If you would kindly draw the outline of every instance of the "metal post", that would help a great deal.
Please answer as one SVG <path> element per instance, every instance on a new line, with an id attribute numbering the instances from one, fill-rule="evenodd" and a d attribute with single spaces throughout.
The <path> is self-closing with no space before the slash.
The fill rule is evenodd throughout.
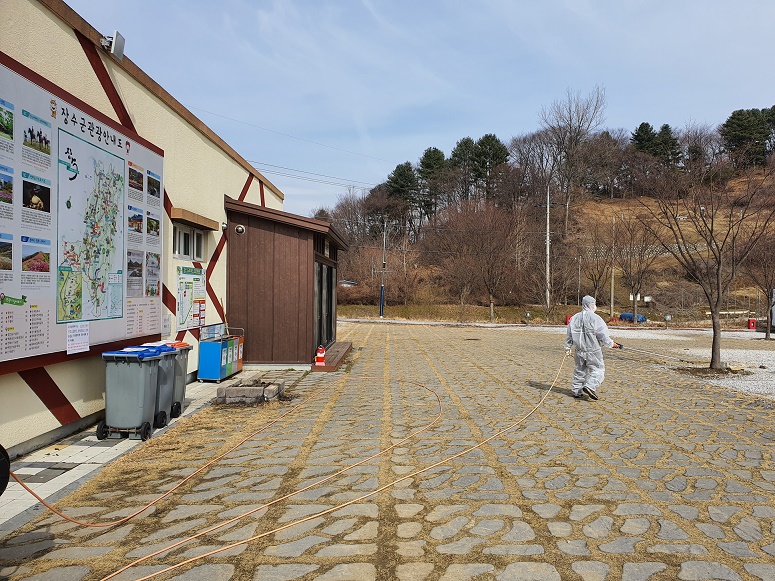
<path id="1" fill-rule="evenodd" d="M 610 317 L 613 317 L 614 313 L 614 267 L 612 263 L 611 267 L 610 284 Z"/>
<path id="2" fill-rule="evenodd" d="M 611 263 L 610 286 L 609 316 L 613 319 L 614 313 L 614 271 L 615 267 L 614 262 L 614 246 L 616 237 L 615 234 L 615 214 L 612 217 L 612 232 Z"/>
<path id="3" fill-rule="evenodd" d="M 581 260 L 581 256 L 579 256 L 578 259 L 578 275 L 577 296 L 577 306 L 581 305 L 580 304 L 580 290 Z"/>
<path id="4" fill-rule="evenodd" d="M 381 277 L 380 300 L 379 315 L 381 319 L 384 318 L 385 285 L 384 284 L 386 264 L 386 222 L 383 218 L 383 253 L 382 270 Z"/>
<path id="5" fill-rule="evenodd" d="M 546 242 L 545 240 L 546 247 L 545 251 L 546 253 L 545 280 L 546 286 L 545 295 L 547 314 L 550 309 L 550 179 L 547 180 L 546 197 Z"/>

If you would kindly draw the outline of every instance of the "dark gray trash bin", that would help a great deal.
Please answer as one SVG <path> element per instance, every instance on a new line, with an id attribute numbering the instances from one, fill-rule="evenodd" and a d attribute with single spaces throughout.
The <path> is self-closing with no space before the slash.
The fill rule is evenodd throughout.
<path id="1" fill-rule="evenodd" d="M 4 447 L 0 444 L 0 495 L 1 497 L 6 488 L 9 481 L 10 475 L 10 459 L 8 454 Z"/>
<path id="2" fill-rule="evenodd" d="M 173 418 L 179 417 L 182 413 L 184 404 L 186 387 L 188 353 L 194 348 L 186 342 L 172 342 L 167 344 L 176 349 L 174 383 L 173 398 L 171 416 Z"/>
<path id="3" fill-rule="evenodd" d="M 106 417 L 97 424 L 97 439 L 128 437 L 146 440 L 151 436 L 155 413 L 159 376 L 159 364 L 166 357 L 159 350 L 142 347 L 130 347 L 122 350 L 103 353 L 102 357 L 106 364 Z"/>
<path id="4" fill-rule="evenodd" d="M 176 358 L 177 354 L 175 349 L 166 345 L 157 346 L 163 359 L 159 360 L 158 381 L 158 388 L 156 394 L 156 398 L 154 420 L 154 428 L 160 428 L 165 427 L 172 417 L 172 411 L 174 395 Z"/>

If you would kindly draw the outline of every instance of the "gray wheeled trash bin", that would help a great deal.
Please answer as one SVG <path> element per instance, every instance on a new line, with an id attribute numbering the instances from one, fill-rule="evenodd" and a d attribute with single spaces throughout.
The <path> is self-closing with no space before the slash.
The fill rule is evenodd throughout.
<path id="1" fill-rule="evenodd" d="M 1 497 L 6 488 L 9 481 L 10 475 L 10 459 L 8 454 L 4 447 L 0 444 L 0 495 Z"/>
<path id="2" fill-rule="evenodd" d="M 128 437 L 134 439 L 147 440 L 151 436 L 156 406 L 159 364 L 165 357 L 158 350 L 141 347 L 132 347 L 117 351 L 106 352 L 101 355 L 106 363 L 106 417 L 97 424 L 97 439 Z"/>
<path id="3" fill-rule="evenodd" d="M 156 398 L 154 420 L 154 428 L 164 428 L 172 417 L 172 411 L 174 390 L 176 359 L 176 350 L 172 347 L 166 345 L 162 345 L 154 348 L 159 350 L 159 353 L 162 357 L 158 365 L 158 388 L 156 394 Z"/>
<path id="4" fill-rule="evenodd" d="M 188 352 L 194 348 L 186 342 L 172 342 L 167 344 L 176 349 L 175 368 L 173 398 L 171 416 L 173 418 L 179 417 L 182 413 L 184 404 L 186 387 Z"/>

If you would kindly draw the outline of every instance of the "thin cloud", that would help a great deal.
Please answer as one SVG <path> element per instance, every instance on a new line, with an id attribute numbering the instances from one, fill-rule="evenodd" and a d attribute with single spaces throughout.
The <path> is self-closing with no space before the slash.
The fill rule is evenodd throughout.
<path id="1" fill-rule="evenodd" d="M 607 127 L 632 130 L 643 121 L 680 127 L 691 121 L 715 126 L 723 122 L 735 109 L 772 106 L 775 80 L 767 68 L 773 49 L 771 23 L 775 21 L 775 3 L 765 0 L 732 3 L 725 0 L 687 0 L 672 3 L 649 0 L 544 0 L 537 2 L 486 0 L 475 2 L 387 0 L 278 0 L 258 3 L 248 0 L 182 1 L 67 0 L 77 12 L 104 34 L 118 28 L 127 39 L 126 54 L 184 104 L 215 113 L 205 121 L 244 157 L 265 163 L 380 184 L 399 162 L 417 161 L 427 147 L 438 147 L 449 155 L 458 139 L 494 133 L 504 140 L 537 129 L 540 109 L 563 97 L 568 88 L 587 94 L 596 84 L 607 88 Z M 306 215 L 313 205 L 334 205 L 336 186 L 303 184 L 281 175 L 274 181 L 286 194 L 286 209 Z"/>

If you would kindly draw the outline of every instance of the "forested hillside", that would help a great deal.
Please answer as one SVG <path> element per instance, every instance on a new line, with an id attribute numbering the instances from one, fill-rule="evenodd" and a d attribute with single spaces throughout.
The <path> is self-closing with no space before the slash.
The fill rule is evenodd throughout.
<path id="1" fill-rule="evenodd" d="M 666 307 L 723 304 L 730 292 L 775 286 L 765 259 L 773 254 L 773 182 L 770 177 L 772 155 L 775 148 L 775 107 L 734 111 L 719 127 L 688 125 L 680 129 L 646 122 L 630 129 L 604 129 L 605 93 L 599 88 L 586 97 L 572 92 L 539 112 L 538 130 L 503 141 L 493 134 L 461 138 L 449 155 L 431 145 L 416 162 L 402 163 L 375 189 L 343 195 L 334 208 L 320 208 L 315 216 L 332 222 L 351 242 L 351 250 L 340 258 L 338 277 L 359 283 L 339 292 L 340 302 L 378 302 L 384 250 L 386 296 L 389 303 L 459 303 L 552 306 L 577 301 L 577 294 L 593 294 L 603 306 L 609 301 L 612 269 L 617 297 L 645 294 Z"/>

